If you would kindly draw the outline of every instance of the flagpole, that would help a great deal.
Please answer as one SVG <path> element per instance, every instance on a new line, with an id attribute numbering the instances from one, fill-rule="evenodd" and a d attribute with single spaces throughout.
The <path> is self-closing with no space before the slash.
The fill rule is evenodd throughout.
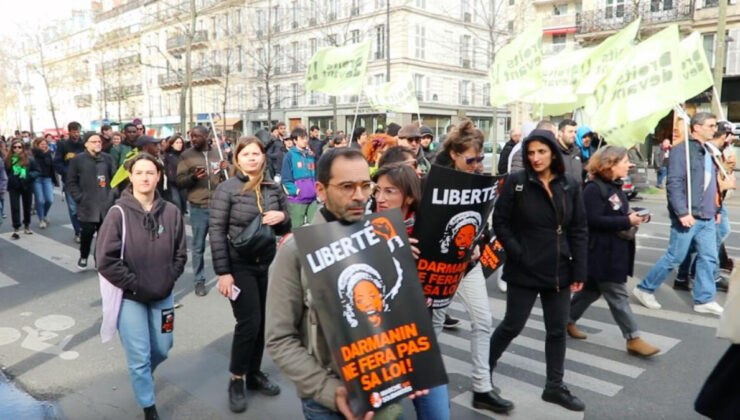
<path id="1" fill-rule="evenodd" d="M 720 119 L 722 121 L 726 120 L 725 114 L 723 109 L 721 105 L 721 99 L 719 96 L 715 85 L 712 85 L 713 96 L 713 100 L 717 102 L 716 103 Z"/>
<path id="2" fill-rule="evenodd" d="M 358 93 L 358 98 L 356 106 L 352 125 L 352 129 L 350 135 L 351 136 L 348 145 L 351 146 L 352 144 L 353 137 L 356 123 L 359 110 L 359 107 L 361 99 L 362 92 Z"/>
<path id="3" fill-rule="evenodd" d="M 692 213 L 692 197 L 691 180 L 690 163 L 689 140 L 689 127 L 688 114 L 682 109 L 680 105 L 675 106 L 675 111 L 679 114 L 681 118 L 684 122 L 684 127 L 685 153 L 687 185 L 687 196 L 688 210 L 690 216 Z"/>
<path id="4" fill-rule="evenodd" d="M 209 121 L 212 127 L 214 135 L 214 137 L 216 141 L 216 147 L 218 151 L 219 155 L 221 161 L 225 160 L 224 159 L 223 153 L 221 149 L 221 144 L 220 144 L 212 114 L 210 112 L 209 115 Z M 226 169 L 223 170 L 224 173 L 225 179 L 229 179 L 229 177 Z M 208 171 L 211 168 L 207 168 Z"/>

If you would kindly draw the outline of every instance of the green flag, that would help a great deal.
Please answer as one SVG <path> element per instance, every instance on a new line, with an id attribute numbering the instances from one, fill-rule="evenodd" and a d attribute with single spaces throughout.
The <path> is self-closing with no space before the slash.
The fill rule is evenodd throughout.
<path id="1" fill-rule="evenodd" d="M 639 16 L 636 20 L 615 34 L 607 38 L 592 50 L 591 54 L 584 58 L 581 64 L 581 70 L 582 78 L 576 90 L 579 95 L 587 95 L 593 92 L 600 81 L 618 64 L 620 60 L 631 48 L 639 27 L 641 20 Z"/>
<path id="2" fill-rule="evenodd" d="M 311 59 L 306 72 L 305 87 L 307 92 L 317 91 L 331 95 L 360 94 L 364 85 L 368 59 L 371 44 L 368 40 L 359 44 L 342 47 L 329 47 L 317 51 Z"/>
<path id="3" fill-rule="evenodd" d="M 544 58 L 542 68 L 542 87 L 526 97 L 521 102 L 533 104 L 535 114 L 542 110 L 542 115 L 562 115 L 572 111 L 577 107 L 578 97 L 575 90 L 578 83 L 581 79 L 581 63 L 591 53 L 592 49 L 585 49 L 563 51 L 556 55 Z"/>
<path id="4" fill-rule="evenodd" d="M 603 79 L 586 105 L 586 112 L 592 116 L 590 123 L 591 128 L 603 135 L 612 143 L 624 145 L 633 145 L 643 141 L 643 138 L 617 138 L 616 129 L 626 124 L 636 124 L 641 121 L 647 124 L 658 117 L 648 118 L 671 108 L 682 100 L 680 55 L 678 50 L 679 38 L 677 25 L 671 25 L 633 48 L 621 61 L 619 65 Z"/>
<path id="5" fill-rule="evenodd" d="M 520 100 L 541 87 L 542 83 L 542 26 L 539 20 L 497 52 L 494 62 L 489 71 L 489 75 L 491 87 L 491 105 L 495 107 Z"/>
<path id="6" fill-rule="evenodd" d="M 681 72 L 683 82 L 681 84 L 682 93 L 681 94 L 682 100 L 687 100 L 697 95 L 713 85 L 713 77 L 705 52 L 699 32 L 694 32 L 680 42 Z"/>
<path id="7" fill-rule="evenodd" d="M 366 86 L 365 91 L 366 95 L 372 108 L 379 111 L 391 111 L 418 114 L 419 108 L 414 80 L 408 75 L 397 77 L 395 75 L 393 81 L 374 86 Z"/>
<path id="8" fill-rule="evenodd" d="M 615 127 L 600 131 L 594 130 L 606 139 L 607 143 L 628 148 L 628 149 L 636 145 L 644 142 L 646 136 L 654 131 L 659 121 L 671 111 L 671 108 L 667 108 L 635 121 L 624 122 Z"/>

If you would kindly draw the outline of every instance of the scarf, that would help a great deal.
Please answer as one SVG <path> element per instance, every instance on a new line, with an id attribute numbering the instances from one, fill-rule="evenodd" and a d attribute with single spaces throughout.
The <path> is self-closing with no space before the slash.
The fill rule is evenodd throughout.
<path id="1" fill-rule="evenodd" d="M 27 171 L 26 167 L 23 166 L 18 163 L 19 161 L 19 157 L 17 156 L 12 156 L 11 158 L 11 162 L 13 173 L 14 175 L 19 177 L 21 179 L 25 179 L 27 175 Z"/>

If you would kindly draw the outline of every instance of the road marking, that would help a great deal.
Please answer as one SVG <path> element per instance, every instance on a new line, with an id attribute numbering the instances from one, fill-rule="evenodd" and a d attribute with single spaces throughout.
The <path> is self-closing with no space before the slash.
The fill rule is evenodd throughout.
<path id="1" fill-rule="evenodd" d="M 64 244 L 40 234 L 27 235 L 21 234 L 21 238 L 17 240 L 12 240 L 10 232 L 0 235 L 0 238 L 10 243 L 50 262 L 72 273 L 79 273 L 84 271 L 77 267 L 76 263 L 79 258 L 79 249 Z"/>
<path id="2" fill-rule="evenodd" d="M 603 370 L 632 378 L 636 378 L 642 374 L 645 370 L 635 366 L 577 350 L 568 348 L 566 352 L 566 359 Z M 533 350 L 544 353 L 545 345 L 544 341 L 528 337 L 523 335 L 518 335 L 513 341 L 514 344 Z M 467 331 L 471 331 L 471 326 L 470 322 L 464 319 L 460 319 L 459 328 Z"/>
<path id="3" fill-rule="evenodd" d="M 607 396 L 615 396 L 622 388 L 622 386 L 598 379 L 590 376 L 575 372 L 566 369 L 564 377 L 564 381 L 569 384 Z M 505 352 L 497 362 L 505 364 L 540 375 L 544 375 L 546 371 L 545 363 L 509 352 Z M 464 351 L 470 351 L 470 344 L 468 340 L 447 334 L 441 334 L 438 338 L 438 342 L 455 348 Z"/>
<path id="4" fill-rule="evenodd" d="M 0 288 L 12 286 L 17 284 L 19 283 L 10 277 L 0 272 Z"/>
<path id="5" fill-rule="evenodd" d="M 493 373 L 493 383 L 501 389 L 503 398 L 512 399 L 516 407 L 504 417 L 510 420 L 548 420 L 554 418 L 566 420 L 578 420 L 583 419 L 584 413 L 574 412 L 553 404 L 544 402 L 541 398 L 542 388 L 530 384 L 499 373 Z M 443 354 L 443 360 L 447 372 L 460 374 L 466 377 L 470 375 L 470 364 Z M 472 393 L 464 392 L 451 399 L 452 403 L 465 407 L 489 418 L 494 418 L 494 413 L 484 410 L 480 410 L 472 407 Z"/>

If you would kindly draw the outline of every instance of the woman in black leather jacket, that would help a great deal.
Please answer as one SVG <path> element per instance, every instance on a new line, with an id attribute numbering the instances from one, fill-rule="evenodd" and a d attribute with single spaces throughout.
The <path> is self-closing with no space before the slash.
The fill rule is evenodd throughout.
<path id="1" fill-rule="evenodd" d="M 281 389 L 259 369 L 264 349 L 265 308 L 268 267 L 272 261 L 248 259 L 238 254 L 229 239 L 237 237 L 261 213 L 263 223 L 272 227 L 277 235 L 287 234 L 291 228 L 286 196 L 278 185 L 265 177 L 266 158 L 265 147 L 257 137 L 241 138 L 235 149 L 233 161 L 235 175 L 218 186 L 210 202 L 209 217 L 209 231 L 214 271 L 219 275 L 218 290 L 230 300 L 236 323 L 232 345 L 230 368 L 231 378 L 228 391 L 231 412 L 243 412 L 247 407 L 245 392 L 245 376 L 247 388 L 257 390 L 267 395 L 277 395 Z"/>

